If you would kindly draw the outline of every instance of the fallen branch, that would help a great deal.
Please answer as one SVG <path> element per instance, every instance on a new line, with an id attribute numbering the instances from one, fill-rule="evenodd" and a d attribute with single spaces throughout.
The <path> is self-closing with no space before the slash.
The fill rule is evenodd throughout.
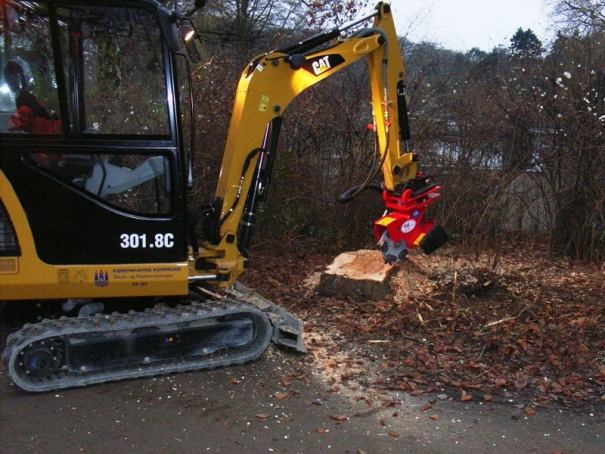
<path id="1" fill-rule="evenodd" d="M 408 340 L 416 342 L 420 344 L 425 345 L 428 343 L 424 341 L 413 337 L 402 334 L 400 334 L 402 338 Z"/>
<path id="2" fill-rule="evenodd" d="M 482 329 L 483 329 L 498 325 L 502 323 L 505 323 L 512 320 L 514 320 L 519 316 L 515 316 L 513 317 L 509 317 L 501 319 L 497 321 L 491 322 L 485 325 Z"/>
<path id="3" fill-rule="evenodd" d="M 525 308 L 520 311 L 517 315 L 512 317 L 508 317 L 495 321 L 488 323 L 483 327 L 482 327 L 480 331 L 484 330 L 487 328 L 511 321 L 515 320 L 521 316 L 528 309 L 527 305 Z M 482 335 L 486 333 L 480 333 L 479 331 L 478 335 Z"/>

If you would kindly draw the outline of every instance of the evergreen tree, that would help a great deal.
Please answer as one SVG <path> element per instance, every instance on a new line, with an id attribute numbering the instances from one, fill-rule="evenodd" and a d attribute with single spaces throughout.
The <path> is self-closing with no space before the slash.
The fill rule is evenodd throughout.
<path id="1" fill-rule="evenodd" d="M 544 49 L 541 42 L 531 29 L 522 30 L 524 29 L 519 28 L 511 39 L 510 50 L 512 55 L 519 58 L 525 58 L 529 57 L 532 58 L 539 57 L 544 51 Z"/>

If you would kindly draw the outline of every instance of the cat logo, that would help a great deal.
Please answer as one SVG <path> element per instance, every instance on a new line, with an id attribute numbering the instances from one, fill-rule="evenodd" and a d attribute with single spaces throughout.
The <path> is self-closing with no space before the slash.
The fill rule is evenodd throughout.
<path id="1" fill-rule="evenodd" d="M 321 57 L 317 57 L 313 58 L 307 60 L 302 67 L 307 71 L 315 76 L 319 76 L 332 69 L 340 65 L 345 61 L 343 57 L 337 54 L 330 54 Z"/>
<path id="2" fill-rule="evenodd" d="M 330 61 L 328 56 L 325 56 L 316 61 L 312 62 L 312 67 L 315 74 L 315 75 L 319 75 L 328 70 L 331 69 Z"/>

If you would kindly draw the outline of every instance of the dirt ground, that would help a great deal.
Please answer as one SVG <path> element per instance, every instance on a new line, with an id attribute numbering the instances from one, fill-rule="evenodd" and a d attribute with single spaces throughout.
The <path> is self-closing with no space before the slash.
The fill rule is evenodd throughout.
<path id="1" fill-rule="evenodd" d="M 405 263 L 396 267 L 391 280 L 392 291 L 384 299 L 376 301 L 321 295 L 315 291 L 320 273 L 331 259 L 303 252 L 286 260 L 272 261 L 269 254 L 246 277 L 250 285 L 302 318 L 317 367 L 331 371 L 335 383 L 355 383 L 374 388 L 403 391 L 416 395 L 437 395 L 444 389 L 461 401 L 507 402 L 513 397 L 526 402 L 524 409 L 530 415 L 544 408 L 566 408 L 588 413 L 605 413 L 605 266 L 551 258 L 538 246 L 526 245 L 477 254 L 449 246 L 429 256 L 414 252 Z"/>
<path id="2" fill-rule="evenodd" d="M 373 453 L 498 453 L 503 451 L 531 453 L 605 453 L 604 333 L 603 270 L 590 266 L 551 260 L 534 253 L 530 262 L 527 253 L 463 259 L 450 250 L 429 258 L 414 256 L 394 274 L 393 292 L 382 301 L 358 301 L 319 296 L 313 289 L 318 274 L 331 259 L 307 252 L 280 258 L 261 257 L 243 282 L 305 320 L 307 355 L 272 346 L 259 361 L 231 368 L 112 383 L 43 394 L 25 394 L 11 385 L 0 366 L 0 453 L 134 452 Z M 7 333 L 0 332 L 0 348 Z"/>

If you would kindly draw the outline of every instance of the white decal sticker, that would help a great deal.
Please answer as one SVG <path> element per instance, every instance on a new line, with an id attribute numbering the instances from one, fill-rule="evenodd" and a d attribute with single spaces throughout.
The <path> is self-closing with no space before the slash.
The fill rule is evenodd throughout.
<path id="1" fill-rule="evenodd" d="M 402 233 L 408 233 L 412 231 L 416 226 L 416 221 L 412 219 L 410 219 L 403 223 L 400 229 Z"/>

